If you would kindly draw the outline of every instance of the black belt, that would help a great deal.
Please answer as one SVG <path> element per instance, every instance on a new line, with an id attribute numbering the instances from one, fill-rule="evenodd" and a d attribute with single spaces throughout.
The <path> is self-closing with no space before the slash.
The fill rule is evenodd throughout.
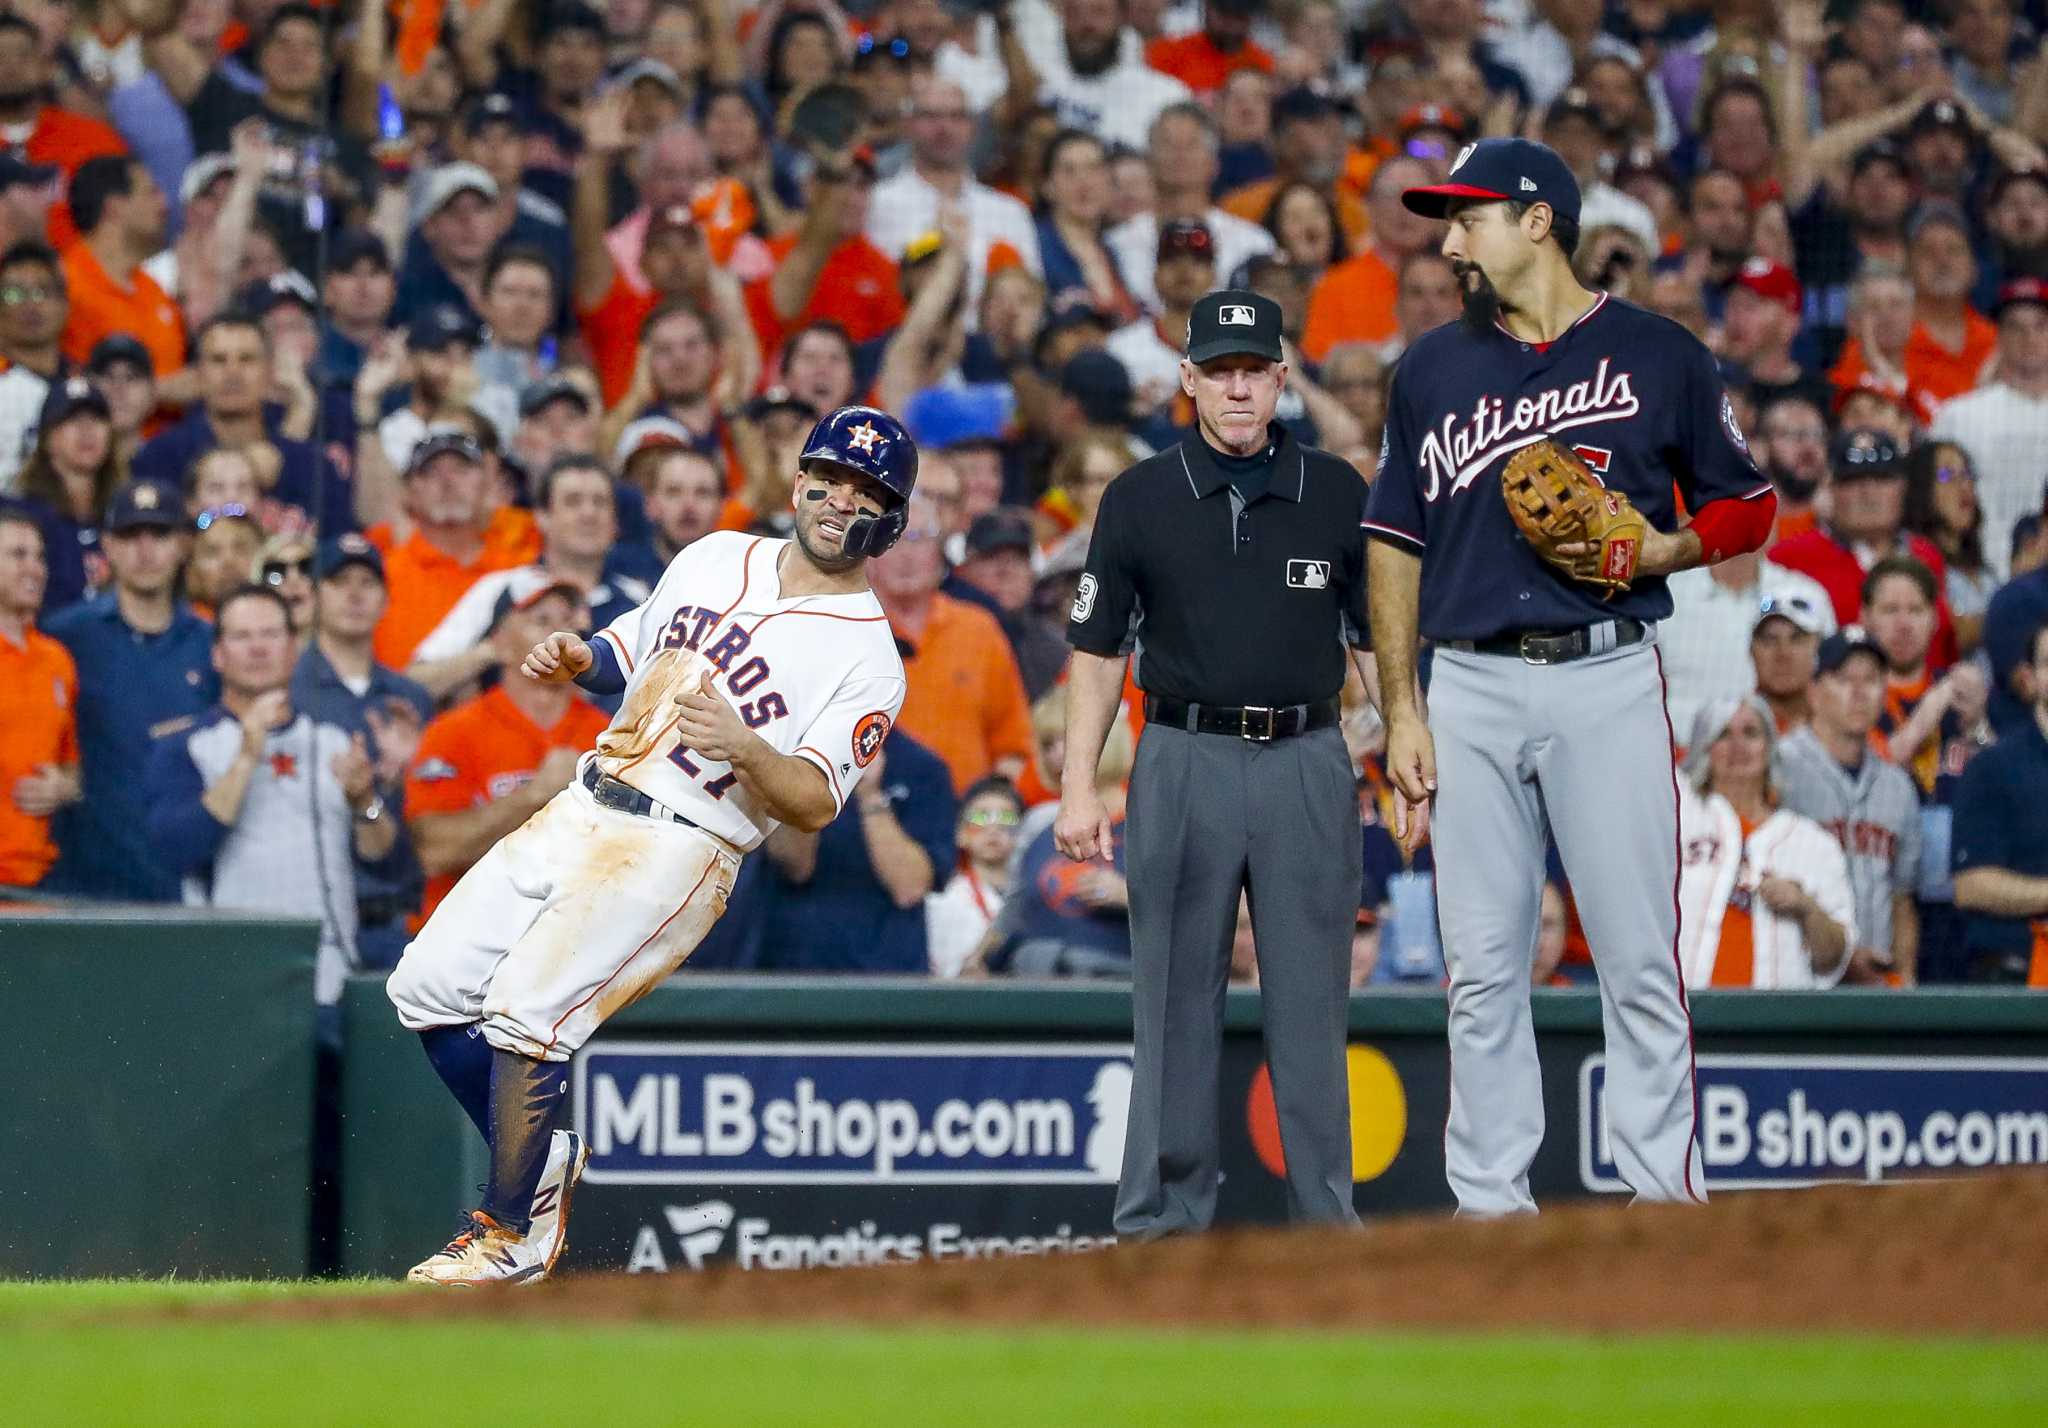
<path id="1" fill-rule="evenodd" d="M 669 821 L 695 828 L 701 826 L 647 796 L 623 781 L 602 773 L 594 759 L 584 770 L 580 780 L 600 806 L 626 813 Z"/>
<path id="2" fill-rule="evenodd" d="M 1510 632 L 1478 641 L 1448 641 L 1445 646 L 1458 652 L 1517 657 L 1532 665 L 1558 664 L 1635 645 L 1647 639 L 1653 626 L 1625 617 L 1567 631 L 1530 630 Z"/>
<path id="3" fill-rule="evenodd" d="M 1335 725 L 1339 715 L 1339 701 L 1331 699 L 1312 704 L 1277 707 L 1246 706 L 1240 707 L 1211 706 L 1167 700 L 1147 694 L 1144 707 L 1147 720 L 1184 729 L 1192 733 L 1226 734 L 1261 743 Z"/>

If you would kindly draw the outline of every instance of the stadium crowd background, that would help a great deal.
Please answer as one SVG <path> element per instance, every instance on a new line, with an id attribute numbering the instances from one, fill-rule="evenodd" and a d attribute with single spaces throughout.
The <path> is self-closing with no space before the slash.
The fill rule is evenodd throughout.
<path id="1" fill-rule="evenodd" d="M 1250 286 L 1280 302 L 1294 356 L 1280 419 L 1373 477 L 1388 378 L 1411 337 L 1460 314 L 1459 283 L 1398 191 L 1442 179 L 1472 138 L 1524 132 L 1556 147 L 1583 185 L 1582 279 L 1686 326 L 1720 354 L 1736 416 L 1781 499 L 1767 552 L 1679 577 L 1661 643 L 1683 788 L 1682 960 L 1694 986 L 2048 982 L 2034 921 L 2048 916 L 2048 669 L 2042 492 L 2048 469 L 2048 79 L 2038 2 L 1755 0 L 993 0 L 614 0 L 607 6 L 510 0 L 8 0 L 0 20 L 0 884 L 57 895 L 284 910 L 322 920 L 321 1000 L 350 966 L 385 967 L 461 870 L 564 785 L 607 714 L 576 693 L 504 676 L 548 628 L 596 628 L 640 599 L 678 548 L 714 528 L 786 534 L 793 454 L 817 414 L 865 398 L 905 417 L 924 454 L 907 536 L 871 569 L 910 674 L 904 714 L 855 804 L 823 834 L 772 837 L 690 968 L 1116 977 L 1128 966 L 1120 864 L 1068 864 L 1049 836 L 1061 769 L 1063 622 L 1104 485 L 1189 429 L 1176 366 L 1190 304 L 1214 286 Z M 1353 975 L 1360 985 L 1441 981 L 1429 850 L 1397 847 L 1370 706 L 1346 691 L 1367 837 Z M 1559 875 L 1533 958 L 1539 984 L 1593 974 Z M 1104 759 L 1106 783 L 1128 772 L 1137 714 Z M 1235 975 L 1255 977 L 1244 916 Z"/>

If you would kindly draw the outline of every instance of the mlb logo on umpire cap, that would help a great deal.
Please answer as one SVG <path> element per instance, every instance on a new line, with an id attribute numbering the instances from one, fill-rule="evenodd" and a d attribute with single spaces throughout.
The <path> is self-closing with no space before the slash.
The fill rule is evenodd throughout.
<path id="1" fill-rule="evenodd" d="M 1187 358 L 1197 366 L 1225 356 L 1247 355 L 1275 363 L 1285 361 L 1281 340 L 1281 316 L 1278 304 L 1268 297 L 1246 290 L 1227 290 L 1206 294 L 1197 300 L 1190 314 Z"/>
<path id="2" fill-rule="evenodd" d="M 1255 326 L 1255 317 L 1252 307 L 1241 305 L 1221 306 L 1218 316 L 1219 325 L 1228 326 Z"/>

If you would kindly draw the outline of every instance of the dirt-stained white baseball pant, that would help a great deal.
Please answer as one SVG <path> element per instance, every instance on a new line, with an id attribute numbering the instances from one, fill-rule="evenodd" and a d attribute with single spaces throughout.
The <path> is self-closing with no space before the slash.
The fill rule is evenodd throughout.
<path id="1" fill-rule="evenodd" d="M 1696 1115 L 1691 1027 L 1676 956 L 1677 798 L 1659 658 L 1654 644 L 1640 644 L 1566 663 L 1536 666 L 1515 657 L 1438 649 L 1427 703 L 1439 777 L 1432 826 L 1440 920 L 1450 981 L 1451 1106 L 1445 1134 L 1447 1175 L 1462 1212 L 1491 1215 L 1534 1211 L 1527 1174 L 1544 1134 L 1544 1108 L 1530 1002 L 1532 961 L 1538 933 L 1547 816 L 1599 974 L 1606 1053 L 1606 1111 L 1618 1172 L 1642 1200 L 1705 1200 Z"/>
<path id="2" fill-rule="evenodd" d="M 566 1061 L 609 1016 L 646 993 L 684 961 L 723 913 L 741 860 L 731 846 L 697 828 L 600 807 L 578 779 L 497 844 L 463 875 L 407 949 L 386 987 L 403 1025 L 414 1031 L 481 1021 L 484 1038 L 495 1048 L 542 1060 Z"/>

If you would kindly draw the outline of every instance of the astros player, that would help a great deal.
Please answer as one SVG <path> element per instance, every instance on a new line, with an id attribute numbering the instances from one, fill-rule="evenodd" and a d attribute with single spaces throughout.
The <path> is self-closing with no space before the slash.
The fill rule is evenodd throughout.
<path id="1" fill-rule="evenodd" d="M 1543 1136 L 1543 1101 L 1529 1005 L 1530 966 L 1538 932 L 1546 820 L 1556 840 L 1598 966 L 1607 1046 L 1607 1114 L 1620 1172 L 1641 1199 L 1703 1201 L 1690 1028 L 1677 959 L 1678 799 L 1655 628 L 1673 609 L 1664 576 L 1759 547 L 1770 529 L 1776 500 L 1751 459 L 1708 350 L 1676 324 L 1579 285 L 1570 268 L 1581 203 L 1577 182 L 1557 154 L 1531 141 L 1495 138 L 1464 149 L 1444 184 L 1404 192 L 1410 210 L 1451 223 L 1442 245 L 1465 290 L 1465 319 L 1427 333 L 1404 356 L 1392 386 L 1379 471 L 1368 505 L 1369 603 L 1388 726 L 1387 765 L 1405 824 L 1433 818 L 1440 916 L 1450 976 L 1451 1108 L 1445 1134 L 1448 1178 L 1463 1212 L 1493 1215 L 1534 1210 L 1526 1173 Z M 1516 450 L 1549 440 L 1569 449 L 1600 483 L 1630 499 L 1648 527 L 1620 561 L 1633 577 L 1610 596 L 1555 569 L 1550 557 L 1584 555 L 1584 543 L 1565 543 L 1545 557 L 1520 532 L 1503 496 L 1502 467 Z M 1437 646 L 1426 713 L 1413 690 L 1417 631 Z M 1693 517 L 1680 525 L 1674 484 Z"/>
<path id="2" fill-rule="evenodd" d="M 531 649 L 519 676 L 626 696 L 572 783 L 473 865 L 439 905 L 389 980 L 390 999 L 492 1148 L 492 1176 L 484 1201 L 447 1246 L 411 1271 L 412 1280 L 453 1285 L 541 1279 L 563 1249 L 570 1196 L 587 1153 L 576 1134 L 559 1128 L 568 1082 L 565 1063 L 603 1021 L 675 970 L 722 914 L 742 857 L 784 821 L 813 832 L 833 821 L 879 750 L 904 698 L 905 678 L 890 627 L 867 582 L 863 563 L 899 538 L 916 476 L 917 452 L 900 423 L 876 409 L 851 405 L 820 420 L 803 448 L 794 484 L 795 534 L 790 541 L 714 532 L 681 550 L 646 601 L 587 640 L 558 631 Z"/>

